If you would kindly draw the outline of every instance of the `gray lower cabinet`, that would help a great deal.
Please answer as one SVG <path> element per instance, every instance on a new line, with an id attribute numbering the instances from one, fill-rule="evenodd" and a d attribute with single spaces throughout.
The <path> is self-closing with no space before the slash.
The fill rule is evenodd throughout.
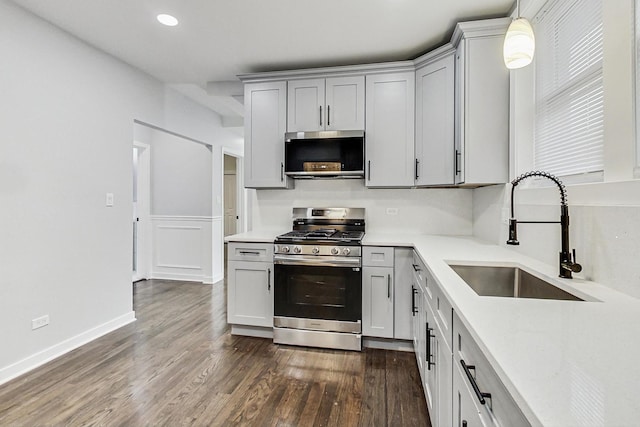
<path id="1" fill-rule="evenodd" d="M 363 275 L 362 298 L 363 302 L 362 323 L 363 335 L 372 337 L 389 338 L 394 338 L 394 300 L 393 277 L 393 268 L 385 267 L 365 267 L 363 269 Z"/>
<path id="2" fill-rule="evenodd" d="M 517 405 L 462 322 L 459 316 L 454 311 L 453 320 L 453 330 L 455 347 L 453 353 L 454 367 L 454 413 L 458 422 L 467 421 L 467 426 L 508 426 L 512 427 L 531 426 Z M 491 397 L 483 397 L 480 393 L 488 393 Z M 469 419 L 462 419 L 463 415 Z M 470 419 L 474 420 L 472 424 Z"/>
<path id="3" fill-rule="evenodd" d="M 273 261 L 268 261 L 273 259 L 273 245 L 260 243 L 237 243 L 233 242 L 228 245 L 228 262 L 227 281 L 228 285 L 227 294 L 227 318 L 229 324 L 236 325 L 268 327 L 273 327 Z"/>
<path id="4" fill-rule="evenodd" d="M 409 248 L 396 247 L 394 255 L 394 339 L 405 340 L 413 340 L 413 296 L 412 289 L 413 279 L 411 266 L 413 250 Z"/>

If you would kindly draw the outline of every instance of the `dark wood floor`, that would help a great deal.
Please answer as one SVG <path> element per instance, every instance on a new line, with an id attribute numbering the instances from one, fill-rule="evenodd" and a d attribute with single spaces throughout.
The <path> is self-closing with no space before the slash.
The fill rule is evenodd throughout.
<path id="1" fill-rule="evenodd" d="M 231 336 L 226 321 L 224 288 L 220 286 L 153 280 L 138 283 L 135 287 L 134 304 L 138 320 L 0 387 L 0 426 L 83 425 L 130 426 L 147 425 L 182 425 L 213 426 L 241 425 L 272 426 L 429 426 L 426 406 L 413 353 L 407 353 L 367 349 L 361 353 L 275 345 L 268 339 Z"/>

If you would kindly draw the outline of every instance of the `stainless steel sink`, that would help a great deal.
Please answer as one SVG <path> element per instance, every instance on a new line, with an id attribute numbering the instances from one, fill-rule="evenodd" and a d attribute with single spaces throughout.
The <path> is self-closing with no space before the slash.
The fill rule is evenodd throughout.
<path id="1" fill-rule="evenodd" d="M 520 298 L 585 301 L 517 267 L 503 266 L 457 265 L 449 265 L 465 282 L 471 288 L 480 296 L 492 296 Z"/>

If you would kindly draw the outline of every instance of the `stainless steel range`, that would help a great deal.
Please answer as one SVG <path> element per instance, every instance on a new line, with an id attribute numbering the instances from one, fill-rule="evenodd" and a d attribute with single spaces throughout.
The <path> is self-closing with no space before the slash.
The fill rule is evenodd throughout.
<path id="1" fill-rule="evenodd" d="M 361 350 L 362 308 L 361 241 L 365 233 L 364 208 L 293 208 L 293 231 L 276 237 L 274 251 L 274 343 L 354 350 Z"/>

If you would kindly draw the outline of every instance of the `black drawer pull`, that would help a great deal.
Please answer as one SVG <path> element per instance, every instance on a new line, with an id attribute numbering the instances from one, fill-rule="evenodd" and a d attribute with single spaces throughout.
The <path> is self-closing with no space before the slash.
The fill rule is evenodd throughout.
<path id="1" fill-rule="evenodd" d="M 240 251 L 238 252 L 242 255 L 260 255 L 260 252 L 258 251 Z"/>
<path id="2" fill-rule="evenodd" d="M 414 271 L 419 272 L 417 271 L 421 271 L 421 270 L 418 265 L 414 264 L 412 264 Z"/>
<path id="3" fill-rule="evenodd" d="M 426 361 L 428 370 L 432 370 L 430 368 L 436 364 L 432 362 L 431 345 L 431 338 L 436 337 L 430 333 L 433 329 L 434 328 L 429 328 L 429 324 L 427 321 L 426 326 L 426 358 L 425 363 Z"/>
<path id="4" fill-rule="evenodd" d="M 479 401 L 482 405 L 486 404 L 485 398 L 492 398 L 490 393 L 481 392 L 477 383 L 470 371 L 475 369 L 475 365 L 467 365 L 464 360 L 461 359 L 460 362 L 468 378 L 477 397 Z"/>
<path id="5" fill-rule="evenodd" d="M 415 297 L 417 292 L 417 289 L 412 284 L 412 316 L 413 314 L 414 318 L 417 313 L 417 309 L 415 301 Z"/>

